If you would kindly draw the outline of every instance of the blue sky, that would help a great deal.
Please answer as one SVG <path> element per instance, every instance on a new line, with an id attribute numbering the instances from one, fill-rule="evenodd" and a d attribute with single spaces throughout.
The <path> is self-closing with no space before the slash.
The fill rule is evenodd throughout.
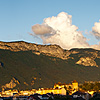
<path id="1" fill-rule="evenodd" d="M 100 0 L 0 0 L 0 41 L 17 41 L 22 40 L 34 43 L 37 43 L 42 44 L 42 40 L 38 38 L 32 36 L 27 33 L 32 33 L 32 26 L 36 24 L 41 24 L 43 23 L 43 19 L 46 18 L 54 16 L 56 16 L 61 12 L 65 12 L 72 16 L 72 24 L 77 26 L 79 31 L 82 31 L 82 34 L 89 39 L 90 39 L 89 44 L 95 44 L 99 42 L 99 40 L 95 39 L 95 37 L 90 35 L 86 35 L 85 32 L 88 31 L 92 31 L 92 27 L 94 26 L 94 23 L 99 21 L 100 17 Z"/>

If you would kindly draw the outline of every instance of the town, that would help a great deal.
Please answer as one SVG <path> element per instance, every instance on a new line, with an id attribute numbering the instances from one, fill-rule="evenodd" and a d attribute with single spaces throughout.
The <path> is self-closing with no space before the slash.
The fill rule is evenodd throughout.
<path id="1" fill-rule="evenodd" d="M 90 90 L 90 89 L 85 90 L 87 89 L 83 90 L 82 87 L 83 86 L 84 88 L 84 85 L 80 84 L 77 84 L 79 83 L 75 80 L 73 81 L 71 81 L 73 82 L 68 84 L 64 83 L 62 84 L 61 82 L 55 83 L 53 88 L 39 88 L 38 90 L 34 89 L 28 90 L 22 90 L 18 91 L 17 89 L 11 90 L 4 90 L 0 92 L 0 100 L 61 100 L 59 99 L 68 100 L 92 100 L 90 99 L 97 95 L 100 100 L 100 93 L 99 95 L 100 90 L 96 91 L 98 90 L 92 90 L 94 89 Z M 89 81 L 91 82 L 85 82 L 85 85 L 86 87 L 91 84 L 92 84 L 92 85 L 96 83 Z M 100 86 L 100 82 L 95 82 L 97 83 L 96 84 L 98 83 Z M 95 100 L 94 98 L 93 100 Z M 87 83 L 87 86 L 86 85 Z"/>

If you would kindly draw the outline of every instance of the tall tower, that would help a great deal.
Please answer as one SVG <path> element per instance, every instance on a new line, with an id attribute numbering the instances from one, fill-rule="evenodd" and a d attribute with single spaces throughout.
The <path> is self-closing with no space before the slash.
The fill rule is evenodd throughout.
<path id="1" fill-rule="evenodd" d="M 75 79 L 72 83 L 72 89 L 77 91 L 78 89 L 78 83 Z"/>

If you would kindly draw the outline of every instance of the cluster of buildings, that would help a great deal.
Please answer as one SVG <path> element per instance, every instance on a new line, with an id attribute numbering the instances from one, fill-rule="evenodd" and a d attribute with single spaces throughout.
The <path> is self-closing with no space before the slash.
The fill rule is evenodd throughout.
<path id="1" fill-rule="evenodd" d="M 0 94 L 0 99 L 3 100 L 4 97 L 8 98 L 10 97 L 14 100 L 28 100 L 26 99 L 31 100 L 40 100 L 44 99 L 46 100 L 50 98 L 50 96 L 53 100 L 53 95 L 60 95 L 64 96 L 67 95 L 71 95 L 73 99 L 74 98 L 80 98 L 80 97 L 84 99 L 82 100 L 89 100 L 89 93 L 82 92 L 78 91 L 78 82 L 74 80 L 72 83 L 66 84 L 64 83 L 63 85 L 61 82 L 55 83 L 53 88 L 41 88 L 37 90 L 36 89 L 21 91 L 16 90 L 12 90 L 2 91 Z"/>
<path id="2" fill-rule="evenodd" d="M 53 85 L 55 86 L 52 88 L 39 88 L 37 91 L 36 89 L 28 90 L 23 91 L 13 90 L 2 91 L 0 94 L 0 96 L 12 96 L 16 94 L 17 95 L 28 95 L 26 96 L 37 93 L 38 94 L 42 94 L 40 95 L 44 94 L 51 93 L 55 94 L 66 95 L 66 90 L 67 90 L 71 89 L 73 93 L 74 92 L 78 90 L 78 82 L 77 81 L 73 81 L 71 85 L 71 83 L 69 84 L 64 84 L 66 83 L 62 84 L 63 83 L 59 82 Z"/>

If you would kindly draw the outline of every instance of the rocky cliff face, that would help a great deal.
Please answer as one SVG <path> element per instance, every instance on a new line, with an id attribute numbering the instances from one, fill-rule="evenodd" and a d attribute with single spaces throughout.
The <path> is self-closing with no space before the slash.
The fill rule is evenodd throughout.
<path id="1" fill-rule="evenodd" d="M 41 53 L 43 53 L 49 56 L 58 57 L 58 58 L 67 59 L 67 58 L 70 54 L 70 52 L 63 50 L 60 46 L 56 45 L 39 45 L 31 43 L 23 42 L 24 41 L 21 41 L 17 42 L 0 42 L 0 49 L 4 49 L 13 51 L 17 52 L 15 51 L 25 51 L 32 50 L 33 52 L 34 53 L 38 55 Z"/>
<path id="2" fill-rule="evenodd" d="M 11 89 L 15 87 L 16 87 L 17 84 L 20 84 L 20 82 L 16 79 L 13 77 L 10 82 L 5 84 L 5 85 L 2 86 L 2 90 L 6 90 L 4 89 L 9 88 Z"/>
<path id="3" fill-rule="evenodd" d="M 100 51 L 92 49 L 83 49 L 82 51 L 82 48 L 80 52 L 80 49 L 78 54 L 77 52 L 78 61 L 75 63 L 77 64 L 85 66 L 94 66 L 99 67 L 100 65 L 97 65 L 96 60 L 97 59 L 99 59 L 100 57 Z"/>
<path id="4" fill-rule="evenodd" d="M 82 57 L 79 59 L 80 60 L 75 63 L 78 64 L 86 66 L 94 66 L 98 67 L 98 66 L 94 60 L 94 58 L 92 57 Z"/>
<path id="5" fill-rule="evenodd" d="M 60 47 L 61 46 L 55 45 L 38 45 L 33 43 L 29 43 L 22 41 L 18 41 L 16 42 L 0 42 L 0 49 L 4 49 L 14 51 L 14 52 L 21 51 L 25 51 L 32 50 L 32 52 L 38 55 L 42 54 L 41 53 L 45 55 L 59 58 L 66 60 L 69 59 L 74 59 L 73 55 L 74 56 L 75 55 L 77 55 L 78 59 L 79 60 L 75 63 L 78 64 L 86 66 L 94 66 L 98 67 L 98 66 L 95 60 L 96 58 L 100 58 L 100 52 L 96 50 L 92 49 L 88 50 L 90 49 L 79 49 L 65 50 Z M 71 57 L 69 56 L 71 55 L 73 56 Z"/>

